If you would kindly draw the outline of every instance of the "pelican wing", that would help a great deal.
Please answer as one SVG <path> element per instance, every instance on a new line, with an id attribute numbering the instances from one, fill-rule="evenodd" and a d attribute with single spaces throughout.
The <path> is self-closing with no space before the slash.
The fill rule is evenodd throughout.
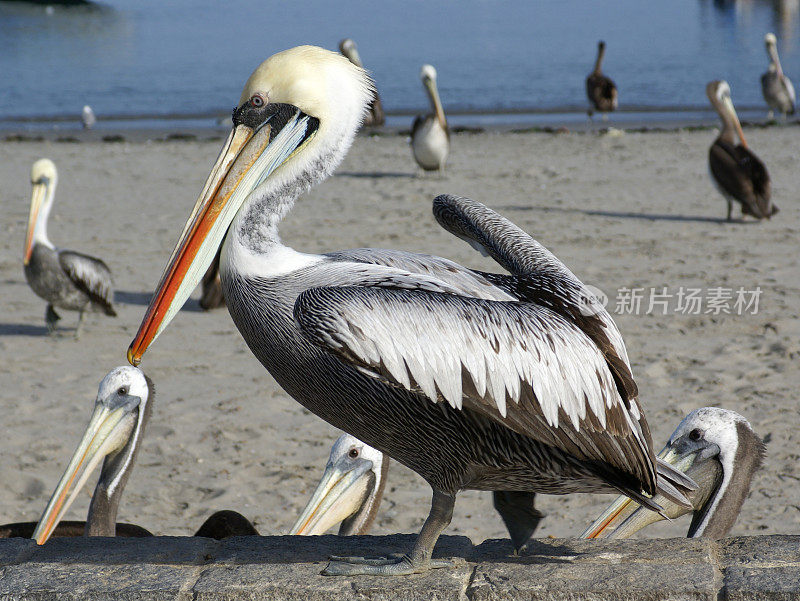
<path id="1" fill-rule="evenodd" d="M 421 289 L 398 289 L 393 286 L 311 288 L 300 295 L 295 303 L 295 319 L 306 337 L 369 375 L 420 394 L 435 402 L 446 402 L 456 410 L 465 407 L 487 415 L 519 433 L 541 441 L 593 463 L 600 470 L 613 466 L 608 478 L 619 480 L 619 472 L 635 476 L 648 492 L 655 491 L 654 459 L 638 411 L 631 411 L 622 400 L 607 361 L 592 340 L 575 325 L 549 309 L 529 303 L 492 301 Z"/>
<path id="2" fill-rule="evenodd" d="M 76 286 L 90 297 L 92 301 L 100 305 L 107 315 L 116 316 L 113 306 L 113 283 L 111 271 L 102 260 L 75 251 L 63 250 L 58 253 L 59 262 L 63 270 Z"/>
<path id="3" fill-rule="evenodd" d="M 601 350 L 610 366 L 623 400 L 629 402 L 628 407 L 639 420 L 639 407 L 635 400 L 638 390 L 632 375 L 626 348 L 617 326 L 605 308 L 574 274 L 553 254 L 519 227 L 482 204 L 467 198 L 441 194 L 433 202 L 433 214 L 443 228 L 466 241 L 482 253 L 489 255 L 516 277 L 510 278 L 493 274 L 482 274 L 494 284 L 522 300 L 545 306 L 580 328 Z"/>
<path id="4" fill-rule="evenodd" d="M 709 165 L 712 175 L 720 186 L 729 194 L 742 203 L 745 212 L 758 218 L 771 216 L 775 211 L 770 201 L 771 193 L 771 185 L 769 175 L 762 161 L 752 152 L 742 146 L 735 146 L 721 139 L 717 139 L 711 147 L 709 153 Z"/>
<path id="5" fill-rule="evenodd" d="M 791 110 L 787 111 L 789 114 L 793 114 L 795 110 L 796 100 L 795 90 L 793 85 L 791 81 L 787 76 L 783 75 L 781 78 L 781 83 L 782 83 L 787 97 L 790 101 L 791 105 Z"/>

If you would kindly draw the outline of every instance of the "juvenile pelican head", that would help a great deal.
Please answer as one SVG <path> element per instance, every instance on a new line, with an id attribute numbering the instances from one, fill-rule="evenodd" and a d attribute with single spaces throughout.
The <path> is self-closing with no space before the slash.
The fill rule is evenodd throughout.
<path id="1" fill-rule="evenodd" d="M 706 90 L 707 96 L 725 125 L 731 126 L 735 131 L 739 138 L 741 145 L 746 148 L 748 147 L 739 119 L 732 101 L 730 88 L 728 83 L 723 80 L 715 80 L 707 84 Z"/>
<path id="2" fill-rule="evenodd" d="M 777 71 L 782 76 L 782 71 L 777 49 L 777 37 L 772 33 L 766 33 L 764 40 L 767 53 L 770 60 L 770 64 L 769 71 Z"/>
<path id="3" fill-rule="evenodd" d="M 333 446 L 322 478 L 308 503 L 290 530 L 290 534 L 303 535 L 313 535 L 324 534 L 328 529 L 341 522 L 339 535 L 362 534 L 367 532 L 375 518 L 385 485 L 388 459 L 380 452 L 348 434 L 340 437 Z"/>
<path id="4" fill-rule="evenodd" d="M 311 46 L 301 46 L 274 55 L 259 66 L 246 82 L 238 105 L 233 112 L 233 128 L 214 166 L 169 261 L 139 330 L 128 351 L 128 361 L 137 366 L 149 346 L 173 318 L 202 277 L 217 252 L 232 221 L 248 198 L 263 198 L 288 185 L 304 190 L 329 175 L 342 159 L 360 125 L 373 93 L 372 83 L 365 71 L 337 53 Z"/>
<path id="5" fill-rule="evenodd" d="M 119 496 L 129 474 L 149 411 L 148 402 L 152 395 L 152 384 L 138 368 L 123 366 L 110 371 L 101 381 L 95 403 L 95 408 L 86 430 L 63 475 L 55 489 L 32 536 L 39 545 L 46 542 L 99 462 L 104 459 L 102 471 L 90 507 L 87 528 L 89 534 L 112 536 Z"/>
<path id="6" fill-rule="evenodd" d="M 340 53 L 349 59 L 353 64 L 363 68 L 363 64 L 360 58 L 357 47 L 354 41 L 348 37 L 340 41 L 339 46 Z"/>
<path id="7" fill-rule="evenodd" d="M 663 507 L 667 516 L 674 519 L 692 511 L 693 517 L 687 537 L 723 538 L 735 523 L 748 492 L 754 472 L 761 466 L 765 452 L 764 445 L 745 418 L 736 412 L 715 407 L 706 407 L 693 411 L 683 419 L 659 455 L 663 459 L 682 470 L 699 485 L 691 497 L 693 510 L 681 508 L 658 496 L 655 500 Z M 626 497 L 620 497 L 582 534 L 582 538 L 627 538 L 645 526 L 663 519 L 660 515 L 643 508 Z"/>
<path id="8" fill-rule="evenodd" d="M 51 247 L 46 232 L 47 220 L 52 206 L 57 179 L 57 171 L 54 163 L 50 159 L 42 158 L 34 163 L 31 170 L 32 196 L 24 251 L 24 265 L 28 264 L 36 241 L 43 242 Z"/>

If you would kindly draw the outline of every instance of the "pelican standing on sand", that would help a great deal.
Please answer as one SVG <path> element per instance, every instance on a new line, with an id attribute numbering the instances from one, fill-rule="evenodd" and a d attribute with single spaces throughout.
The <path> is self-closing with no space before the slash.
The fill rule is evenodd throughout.
<path id="1" fill-rule="evenodd" d="M 722 121 L 722 129 L 709 150 L 709 165 L 712 181 L 727 201 L 727 220 L 731 222 L 734 199 L 741 204 L 743 214 L 750 215 L 758 219 L 769 218 L 779 210 L 771 201 L 771 184 L 769 175 L 762 161 L 749 149 L 731 98 L 730 87 L 726 81 L 712 81 L 707 85 L 706 92 L 709 99 Z M 735 143 L 738 134 L 739 144 Z"/>
<path id="2" fill-rule="evenodd" d="M 153 382 L 140 370 L 129 365 L 112 369 L 100 383 L 93 413 L 88 426 L 62 477 L 56 487 L 38 523 L 19 523 L 0 526 L 0 537 L 30 536 L 42 545 L 52 536 L 112 536 L 135 537 L 153 536 L 150 532 L 136 525 L 117 523 L 116 519 L 123 491 L 131 474 L 151 414 L 155 396 Z M 232 511 L 215 512 L 201 527 L 195 535 L 219 539 L 231 536 L 257 534 L 252 525 L 241 515 Z M 95 468 L 102 461 L 102 467 L 85 522 L 72 521 L 64 523 L 62 519 Z"/>
<path id="3" fill-rule="evenodd" d="M 767 33 L 764 40 L 770 63 L 767 71 L 761 77 L 761 84 L 763 96 L 769 107 L 768 119 L 773 119 L 773 111 L 780 112 L 785 122 L 787 115 L 795 113 L 795 92 L 792 82 L 783 72 L 778 55 L 776 36 L 772 33 Z"/>
<path id="4" fill-rule="evenodd" d="M 659 455 L 692 478 L 698 485 L 698 489 L 689 495 L 693 508 L 680 507 L 663 498 L 655 498 L 663 506 L 666 516 L 673 519 L 689 513 L 693 514 L 687 536 L 719 539 L 725 537 L 736 521 L 749 491 L 754 472 L 762 465 L 765 454 L 765 446 L 744 417 L 734 411 L 713 407 L 705 407 L 694 411 L 684 418 Z M 626 497 L 620 497 L 582 534 L 582 538 L 627 538 L 642 528 L 664 518 L 658 514 L 643 508 Z"/>
<path id="5" fill-rule="evenodd" d="M 443 258 L 394 250 L 358 249 L 321 255 L 301 253 L 281 244 L 277 226 L 301 194 L 330 175 L 349 149 L 371 98 L 371 83 L 367 74 L 336 53 L 306 45 L 276 54 L 260 65 L 248 79 L 233 117 L 233 127 L 172 255 L 127 355 L 134 366 L 179 310 L 222 245 L 220 273 L 229 312 L 251 350 L 284 389 L 310 411 L 419 473 L 433 488 L 432 508 L 410 554 L 400 559 L 350 559 L 329 563 L 323 574 L 409 574 L 452 565 L 452 561 L 430 559 L 434 545 L 451 520 L 456 494 L 462 489 L 530 491 L 555 494 L 618 491 L 658 510 L 648 498 L 658 492 L 687 505 L 684 494 L 695 485 L 667 464 L 656 460 L 621 335 L 609 314 L 558 259 L 516 226 L 474 200 L 444 196 L 435 199 L 433 212 L 444 228 L 489 253 L 513 275 L 476 272 Z"/>
<path id="6" fill-rule="evenodd" d="M 450 133 L 437 88 L 437 73 L 434 67 L 426 64 L 421 67 L 420 77 L 431 104 L 432 112 L 426 115 L 418 115 L 413 122 L 411 134 L 411 144 L 413 155 L 418 165 L 425 171 L 444 171 L 450 147 Z"/>
<path id="7" fill-rule="evenodd" d="M 344 434 L 334 443 L 322 477 L 310 499 L 290 530 L 291 535 L 322 535 L 336 524 L 340 524 L 338 535 L 367 534 L 374 520 L 383 497 L 389 470 L 390 458 L 349 434 Z M 493 496 L 494 505 L 507 527 L 516 551 L 520 550 L 529 539 L 544 515 L 534 507 L 535 493 L 511 491 L 494 491 Z"/>
<path id="8" fill-rule="evenodd" d="M 586 80 L 586 89 L 588 98 L 592 105 L 588 111 L 588 115 L 591 117 L 594 109 L 601 112 L 603 121 L 607 120 L 607 113 L 616 110 L 618 103 L 618 94 L 617 87 L 611 79 L 602 73 L 602 63 L 605 53 L 605 41 L 598 42 L 598 52 L 597 57 L 593 71 L 589 75 Z"/>
<path id="9" fill-rule="evenodd" d="M 385 115 L 377 88 L 375 88 L 373 98 L 363 122 L 363 126 L 370 127 L 383 125 L 385 122 Z M 363 68 L 363 64 L 360 57 L 356 44 L 352 39 L 347 38 L 340 41 L 339 48 L 341 54 L 348 58 L 354 65 Z"/>
<path id="10" fill-rule="evenodd" d="M 117 316 L 113 306 L 113 284 L 111 272 L 102 260 L 78 252 L 55 248 L 47 234 L 47 221 L 52 207 L 57 181 L 57 172 L 54 163 L 48 159 L 40 159 L 34 163 L 31 173 L 33 190 L 24 253 L 24 271 L 28 284 L 37 295 L 47 301 L 45 320 L 49 331 L 53 333 L 60 318 L 53 308 L 79 311 L 79 319 L 75 334 L 78 338 L 86 310 L 101 311 L 110 316 Z"/>

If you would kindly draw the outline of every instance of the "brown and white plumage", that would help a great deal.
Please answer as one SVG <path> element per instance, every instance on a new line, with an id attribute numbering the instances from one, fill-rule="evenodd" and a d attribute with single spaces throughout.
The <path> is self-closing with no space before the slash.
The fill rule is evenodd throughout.
<path id="1" fill-rule="evenodd" d="M 765 38 L 765 44 L 770 63 L 767 71 L 761 77 L 762 94 L 770 109 L 768 118 L 772 118 L 773 111 L 779 111 L 785 121 L 787 115 L 794 114 L 796 101 L 795 92 L 792 82 L 785 74 L 782 69 L 777 50 L 777 37 L 772 33 L 766 33 Z"/>
<path id="2" fill-rule="evenodd" d="M 31 177 L 33 189 L 24 254 L 24 272 L 29 285 L 36 294 L 48 302 L 45 319 L 49 330 L 54 331 L 59 317 L 53 308 L 59 308 L 79 311 L 79 319 L 76 337 L 79 333 L 85 310 L 101 311 L 110 316 L 116 316 L 113 304 L 113 284 L 111 272 L 105 263 L 101 260 L 79 252 L 56 248 L 47 236 L 47 221 L 52 207 L 57 181 L 57 172 L 54 163 L 48 159 L 40 159 L 32 166 Z"/>
<path id="3" fill-rule="evenodd" d="M 746 141 L 731 98 L 729 85 L 724 81 L 712 81 L 707 86 L 706 90 L 708 98 L 720 117 L 723 127 L 709 150 L 709 165 L 712 181 L 726 200 L 728 206 L 727 219 L 731 221 L 733 200 L 741 204 L 743 214 L 752 216 L 758 219 L 769 218 L 779 210 L 771 201 L 771 181 L 765 165 L 749 148 Z M 736 138 L 738 134 L 738 145 Z"/>
<path id="4" fill-rule="evenodd" d="M 607 118 L 607 113 L 616 110 L 618 103 L 618 93 L 617 88 L 614 82 L 602 72 L 602 63 L 605 53 L 605 41 L 600 41 L 598 44 L 598 52 L 595 65 L 593 70 L 586 79 L 586 89 L 588 98 L 592 106 L 588 111 L 590 118 L 594 109 L 601 112 L 604 120 Z"/>
<path id="5" fill-rule="evenodd" d="M 686 536 L 719 539 L 725 536 L 735 523 L 748 494 L 754 473 L 762 466 L 766 448 L 746 419 L 736 412 L 716 407 L 705 407 L 693 411 L 683 419 L 664 447 L 659 456 L 690 476 L 698 485 L 698 489 L 689 494 L 692 508 L 677 506 L 663 498 L 657 498 L 664 508 L 666 517 L 675 519 L 688 513 L 694 514 Z M 619 497 L 581 536 L 585 538 L 628 538 L 639 530 L 664 518 L 658 514 L 643 508 L 626 497 Z"/>
<path id="6" fill-rule="evenodd" d="M 426 64 L 421 68 L 420 77 L 431 105 L 431 113 L 416 116 L 412 125 L 411 138 L 412 153 L 418 165 L 425 171 L 444 171 L 450 148 L 450 132 L 437 88 L 437 74 L 434 67 Z"/>
<path id="7" fill-rule="evenodd" d="M 300 194 L 332 173 L 351 143 L 370 98 L 368 76 L 338 55 L 318 48 L 302 47 L 279 53 L 261 65 L 248 80 L 234 116 L 234 128 L 191 215 L 127 356 L 134 365 L 163 330 L 203 275 L 223 240 L 220 273 L 229 312 L 251 350 L 289 394 L 317 415 L 419 473 L 433 488 L 432 510 L 410 555 L 400 561 L 331 563 L 326 574 L 378 573 L 395 576 L 451 564 L 429 558 L 435 541 L 450 521 L 456 493 L 464 488 L 557 493 L 618 490 L 655 509 L 647 497 L 659 490 L 680 503 L 692 483 L 670 467 L 656 462 L 621 337 L 610 316 L 556 258 L 518 228 L 478 202 L 444 195 L 434 202 L 440 222 L 520 271 L 509 274 L 479 273 L 442 258 L 393 250 L 359 249 L 317 255 L 297 252 L 281 242 L 277 227 Z"/>

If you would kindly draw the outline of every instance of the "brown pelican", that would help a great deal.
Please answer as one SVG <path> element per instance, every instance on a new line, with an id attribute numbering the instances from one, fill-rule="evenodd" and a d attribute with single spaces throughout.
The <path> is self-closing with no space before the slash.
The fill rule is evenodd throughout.
<path id="1" fill-rule="evenodd" d="M 312 535 L 323 534 L 337 523 L 341 523 L 338 535 L 366 534 L 375 519 L 383 495 L 390 461 L 379 451 L 348 434 L 344 434 L 337 439 L 331 450 L 329 459 L 322 477 L 313 495 L 290 530 L 292 535 Z"/>
<path id="2" fill-rule="evenodd" d="M 430 556 L 436 541 L 451 519 L 456 495 L 461 489 L 508 490 L 548 493 L 619 491 L 656 510 L 648 497 L 660 491 L 679 502 L 694 484 L 667 464 L 656 460 L 621 335 L 607 311 L 596 302 L 587 311 L 585 286 L 553 255 L 519 228 L 477 202 L 444 195 L 434 200 L 434 213 L 444 228 L 489 253 L 513 275 L 476 272 L 443 258 L 392 250 L 358 249 L 317 255 L 298 252 L 282 244 L 277 226 L 303 192 L 332 173 L 352 143 L 372 94 L 368 75 L 338 54 L 307 45 L 276 54 L 260 65 L 248 79 L 233 117 L 233 128 L 173 252 L 127 357 L 134 366 L 181 308 L 222 244 L 220 273 L 228 310 L 250 349 L 286 391 L 312 412 L 419 473 L 433 487 L 432 509 L 410 554 L 399 560 L 357 560 L 330 563 L 324 574 L 408 574 L 453 564 Z"/>
<path id="3" fill-rule="evenodd" d="M 795 92 L 792 82 L 783 72 L 778 55 L 776 36 L 772 33 L 767 33 L 765 37 L 765 44 L 770 63 L 768 71 L 761 75 L 761 84 L 763 96 L 769 107 L 768 119 L 773 119 L 773 110 L 781 113 L 785 122 L 787 115 L 795 113 Z"/>
<path id="4" fill-rule="evenodd" d="M 450 133 L 436 84 L 437 74 L 434 67 L 426 64 L 422 66 L 420 73 L 423 86 L 427 93 L 431 104 L 432 112 L 424 116 L 418 115 L 413 122 L 411 134 L 411 145 L 413 154 L 417 163 L 423 170 L 444 172 L 450 145 Z"/>
<path id="5" fill-rule="evenodd" d="M 152 381 L 139 369 L 123 365 L 109 372 L 100 383 L 93 414 L 85 433 L 37 524 L 19 523 L 0 526 L 0 537 L 30 536 L 42 545 L 52 536 L 151 536 L 150 532 L 136 525 L 116 523 L 116 518 L 123 490 L 131 473 L 151 413 L 155 395 Z M 196 535 L 216 538 L 257 533 L 250 523 L 235 511 L 221 511 L 214 514 L 205 522 Z M 86 522 L 60 522 L 95 468 L 102 459 L 103 465 L 90 505 Z"/>
<path id="6" fill-rule="evenodd" d="M 49 332 L 54 333 L 59 316 L 53 307 L 79 311 L 79 320 L 75 335 L 79 336 L 86 309 L 100 311 L 110 316 L 116 316 L 112 302 L 113 296 L 111 272 L 102 260 L 77 252 L 55 248 L 47 234 L 47 221 L 52 207 L 57 180 L 57 172 L 54 163 L 48 159 L 40 159 L 32 166 L 31 177 L 33 189 L 24 254 L 24 272 L 29 285 L 36 294 L 48 302 L 45 318 Z"/>
<path id="7" fill-rule="evenodd" d="M 778 208 L 771 203 L 771 185 L 769 175 L 763 163 L 748 147 L 739 120 L 732 102 L 729 85 L 724 81 L 712 81 L 707 85 L 706 92 L 711 103 L 719 115 L 722 122 L 722 129 L 709 150 L 709 165 L 712 181 L 726 200 L 728 208 L 727 221 L 731 221 L 733 199 L 741 204 L 743 214 L 751 215 L 759 219 L 768 218 L 778 212 Z M 736 144 L 736 135 L 741 143 Z"/>
<path id="8" fill-rule="evenodd" d="M 339 535 L 367 534 L 374 520 L 383 497 L 390 460 L 379 451 L 348 434 L 344 434 L 334 443 L 323 475 L 311 498 L 290 530 L 292 535 L 320 535 L 340 522 Z M 494 505 L 507 527 L 516 551 L 520 550 L 534 532 L 544 515 L 534 508 L 535 494 L 515 491 L 494 491 L 493 495 Z"/>
<path id="9" fill-rule="evenodd" d="M 385 124 L 385 115 L 377 88 L 375 88 L 373 99 L 365 116 L 363 126 L 379 126 Z M 341 54 L 348 58 L 354 65 L 363 68 L 363 64 L 360 58 L 356 44 L 352 39 L 347 38 L 340 41 L 339 48 Z"/>
<path id="10" fill-rule="evenodd" d="M 601 111 L 603 120 L 607 120 L 607 113 L 616 110 L 618 103 L 618 94 L 617 87 L 611 79 L 602 73 L 601 67 L 605 52 L 605 42 L 601 40 L 598 44 L 598 52 L 596 62 L 593 70 L 586 79 L 586 89 L 588 98 L 592 105 L 588 111 L 590 118 L 594 110 Z"/>
<path id="11" fill-rule="evenodd" d="M 673 519 L 689 513 L 693 514 L 687 537 L 723 538 L 734 525 L 749 491 L 754 472 L 762 465 L 766 447 L 745 418 L 736 412 L 715 407 L 706 407 L 695 410 L 686 416 L 672 435 L 659 456 L 690 476 L 698 485 L 698 489 L 689 495 L 693 508 L 680 507 L 663 498 L 655 498 L 662 505 L 666 516 Z M 585 538 L 627 538 L 642 528 L 664 518 L 621 496 L 581 535 Z"/>
<path id="12" fill-rule="evenodd" d="M 84 105 L 82 112 L 82 123 L 84 129 L 91 129 L 96 122 L 96 118 L 94 113 L 92 109 L 89 105 Z"/>

